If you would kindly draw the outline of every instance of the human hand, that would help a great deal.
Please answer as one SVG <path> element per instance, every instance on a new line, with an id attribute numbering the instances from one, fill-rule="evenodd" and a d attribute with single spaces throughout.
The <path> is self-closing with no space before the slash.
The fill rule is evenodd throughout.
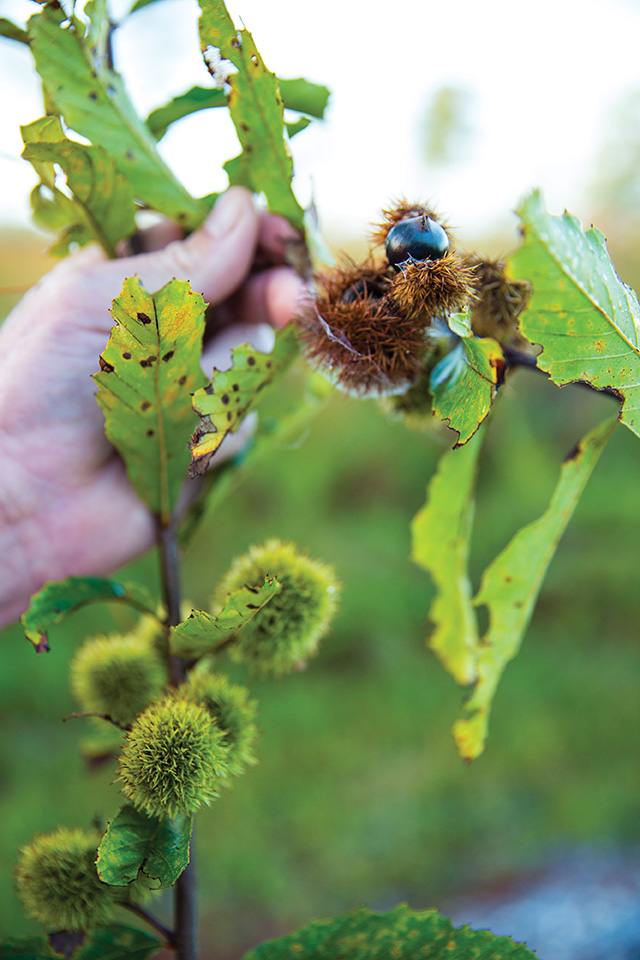
<path id="1" fill-rule="evenodd" d="M 226 322 L 286 324 L 292 318 L 302 288 L 300 279 L 284 263 L 284 240 L 296 235 L 284 220 L 256 210 L 249 192 L 241 188 L 232 188 L 218 200 L 206 224 L 186 240 L 178 240 L 179 228 L 172 224 L 159 225 L 142 236 L 147 253 L 110 261 L 98 247 L 90 247 L 62 262 L 29 291 L 0 328 L 0 627 L 12 621 L 26 609 L 29 597 L 47 581 L 74 575 L 106 575 L 149 548 L 154 540 L 154 520 L 129 483 L 124 465 L 104 436 L 103 417 L 95 399 L 95 386 L 92 377 L 114 321 L 108 310 L 126 278 L 135 275 L 153 293 L 174 277 L 187 280 L 211 305 L 219 305 Z M 249 275 L 257 257 L 265 255 L 277 266 Z M 244 326 L 234 342 L 250 339 L 251 333 Z M 204 371 L 211 374 L 210 352 L 205 351 Z"/>

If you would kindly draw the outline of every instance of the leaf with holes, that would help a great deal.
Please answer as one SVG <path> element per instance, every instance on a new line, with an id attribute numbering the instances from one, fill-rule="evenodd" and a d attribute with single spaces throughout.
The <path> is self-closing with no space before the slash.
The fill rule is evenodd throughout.
<path id="1" fill-rule="evenodd" d="M 489 628 L 481 642 L 477 659 L 477 681 L 465 705 L 465 716 L 454 725 L 454 734 L 461 756 L 468 760 L 476 759 L 484 749 L 491 706 L 498 683 L 507 664 L 517 653 L 531 617 L 544 576 L 591 473 L 616 424 L 614 419 L 605 422 L 586 435 L 565 460 L 558 483 L 547 509 L 539 519 L 521 529 L 484 572 L 480 589 L 474 600 L 474 606 L 486 606 L 489 613 Z"/>
<path id="2" fill-rule="evenodd" d="M 455 348 L 438 363 L 431 374 L 430 389 L 434 400 L 433 410 L 441 418 L 448 421 L 448 426 L 459 434 L 457 446 L 464 444 L 472 437 L 489 412 L 505 370 L 504 356 L 499 343 L 491 338 L 478 338 L 472 334 L 468 312 L 452 315 L 449 319 L 450 328 L 461 339 Z"/>
<path id="3" fill-rule="evenodd" d="M 222 0 L 199 0 L 201 9 L 200 26 L 201 47 L 211 72 L 217 74 L 229 62 L 230 69 L 224 70 L 224 80 L 229 84 L 228 105 L 243 151 L 247 156 L 251 187 L 256 193 L 264 193 L 270 210 L 286 218 L 303 232 L 303 212 L 294 195 L 291 184 L 293 165 L 284 137 L 283 101 L 279 90 L 277 77 L 266 68 L 250 33 L 245 29 L 237 30 Z M 243 174 L 248 166 L 242 165 Z"/>
<path id="4" fill-rule="evenodd" d="M 51 191 L 54 203 L 71 219 L 60 242 L 56 245 L 58 253 L 67 253 L 69 242 L 76 242 L 81 245 L 97 240 L 111 257 L 115 257 L 117 243 L 135 232 L 135 207 L 132 188 L 127 179 L 117 171 L 114 161 L 102 147 L 85 145 L 69 139 L 64 135 L 59 116 L 44 117 L 20 128 L 25 146 L 22 157 L 30 161 L 41 177 L 41 186 Z M 68 188 L 73 196 L 73 202 L 56 187 L 53 164 L 58 164 L 65 174 Z"/>
<path id="5" fill-rule="evenodd" d="M 640 306 L 636 295 L 617 275 L 608 253 L 604 236 L 595 228 L 584 231 L 579 221 L 567 212 L 560 218 L 548 214 L 540 193 L 536 192 L 525 200 L 519 212 L 525 239 L 524 246 L 510 259 L 509 270 L 513 274 L 532 283 L 533 292 L 529 306 L 520 320 L 520 330 L 531 342 L 543 346 L 537 364 L 558 385 L 579 381 L 587 382 L 595 388 L 614 390 L 622 402 L 620 421 L 640 437 Z"/>
<path id="6" fill-rule="evenodd" d="M 236 430 L 244 418 L 257 404 L 265 389 L 274 383 L 288 368 L 298 356 L 297 338 L 292 324 L 277 333 L 273 351 L 269 354 L 258 352 L 249 343 L 238 346 L 232 352 L 232 367 L 227 371 L 213 371 L 212 383 L 193 395 L 193 408 L 202 419 L 193 435 L 191 447 L 192 461 L 190 472 L 191 476 L 199 475 L 207 470 L 214 455 L 225 437 Z"/>
<path id="7" fill-rule="evenodd" d="M 195 421 L 191 404 L 191 393 L 205 380 L 200 368 L 205 305 L 201 295 L 194 292 L 187 281 L 172 280 L 154 295 L 149 294 L 136 277 L 125 280 L 122 294 L 113 303 L 112 313 L 116 322 L 106 348 L 100 358 L 101 371 L 93 376 L 98 386 L 97 400 L 105 416 L 105 433 L 124 459 L 129 477 L 138 495 L 165 524 L 169 521 L 189 465 L 188 439 Z"/>
<path id="8" fill-rule="evenodd" d="M 459 685 L 467 685 L 475 679 L 479 638 L 477 618 L 472 603 L 472 590 L 468 569 L 468 559 L 474 509 L 474 497 L 477 462 L 483 439 L 482 433 L 478 433 L 462 448 L 447 451 L 440 459 L 437 470 L 429 483 L 426 504 L 415 516 L 412 523 L 412 560 L 429 573 L 437 590 L 428 614 L 435 628 L 427 643 Z"/>
<path id="9" fill-rule="evenodd" d="M 171 629 L 169 644 L 171 655 L 189 659 L 200 657 L 211 651 L 221 641 L 235 633 L 272 599 L 281 588 L 277 579 L 267 577 L 261 589 L 245 586 L 227 596 L 222 610 L 215 616 L 202 611 L 193 611 L 187 619 Z"/>
<path id="10" fill-rule="evenodd" d="M 535 955 L 522 944 L 516 944 L 508 937 L 497 937 L 488 931 L 475 931 L 466 926 L 457 928 L 436 910 L 415 911 L 404 904 L 388 912 L 380 914 L 361 908 L 333 919 L 314 922 L 294 933 L 265 943 L 245 955 L 243 960 L 291 960 L 294 956 L 298 960 L 386 960 L 396 957 L 406 960 L 421 960 L 427 956 L 432 960 L 536 960 Z"/>
<path id="11" fill-rule="evenodd" d="M 100 879 L 109 885 L 124 886 L 136 879 L 141 869 L 147 877 L 158 881 L 158 887 L 163 888 L 172 886 L 189 863 L 189 852 L 192 824 L 191 818 L 181 816 L 173 820 L 158 820 L 136 810 L 131 805 L 125 805 L 109 824 L 98 850 L 96 866 Z"/>
<path id="12" fill-rule="evenodd" d="M 71 577 L 64 580 L 48 583 L 37 593 L 31 597 L 29 608 L 22 616 L 21 621 L 25 631 L 26 638 L 33 643 L 37 652 L 47 652 L 49 648 L 47 632 L 51 627 L 60 622 L 67 616 L 90 603 L 115 601 L 127 604 L 153 616 L 153 603 L 145 588 L 137 584 L 94 578 L 79 578 Z"/>
<path id="13" fill-rule="evenodd" d="M 190 228 L 198 226 L 208 213 L 206 205 L 192 197 L 176 179 L 157 151 L 155 140 L 131 104 L 120 77 L 110 66 L 110 24 L 105 0 L 90 0 L 84 10 L 90 21 L 86 27 L 75 15 L 68 16 L 59 4 L 47 4 L 29 20 L 30 47 L 49 97 L 68 126 L 95 144 L 101 144 L 113 159 L 120 173 L 129 180 L 137 200 Z"/>

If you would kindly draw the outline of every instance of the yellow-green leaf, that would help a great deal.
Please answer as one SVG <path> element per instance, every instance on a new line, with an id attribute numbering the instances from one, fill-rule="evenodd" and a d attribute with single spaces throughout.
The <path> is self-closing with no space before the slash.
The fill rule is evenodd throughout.
<path id="1" fill-rule="evenodd" d="M 476 663 L 479 639 L 477 619 L 472 602 L 472 589 L 468 571 L 468 559 L 474 509 L 474 493 L 478 456 L 484 436 L 479 433 L 463 447 L 447 451 L 440 459 L 437 470 L 428 485 L 426 505 L 415 515 L 412 524 L 412 560 L 429 572 L 436 588 L 436 594 L 428 614 L 435 628 L 427 643 L 459 685 L 469 685 L 476 677 Z"/>
<path id="2" fill-rule="evenodd" d="M 77 242 L 82 245 L 96 239 L 113 258 L 117 242 L 135 233 L 135 208 L 133 191 L 129 182 L 116 168 L 115 162 L 102 147 L 85 145 L 69 139 L 64 135 L 59 117 L 49 115 L 20 128 L 25 146 L 22 156 L 31 162 L 41 177 L 41 186 L 47 187 L 53 194 L 52 203 L 68 227 L 61 243 Z M 59 165 L 66 176 L 67 186 L 73 197 L 73 202 L 57 188 L 53 168 L 54 163 Z M 39 210 L 38 202 L 44 203 L 41 192 L 37 189 L 37 200 L 34 195 L 35 212 Z"/>
<path id="3" fill-rule="evenodd" d="M 430 960 L 537 960 L 524 945 L 515 943 L 508 937 L 497 937 L 488 931 L 475 931 L 466 926 L 457 928 L 436 910 L 415 911 L 404 904 L 386 913 L 380 914 L 361 908 L 333 919 L 313 922 L 294 933 L 265 943 L 245 955 L 243 960 L 361 960 L 421 960 L 427 956 Z"/>
<path id="4" fill-rule="evenodd" d="M 478 677 L 472 692 L 465 704 L 465 716 L 454 724 L 454 734 L 460 754 L 467 760 L 475 759 L 484 750 L 490 709 L 497 685 L 508 662 L 516 655 L 529 622 L 546 571 L 589 477 L 616 423 L 616 419 L 605 422 L 587 434 L 571 452 L 563 465 L 558 483 L 547 509 L 539 519 L 521 529 L 484 572 L 480 589 L 474 600 L 476 606 L 487 606 L 489 614 L 489 628 L 481 643 L 477 663 Z"/>
<path id="5" fill-rule="evenodd" d="M 221 611 L 215 616 L 202 611 L 193 611 L 187 619 L 171 629 L 169 644 L 172 655 L 190 659 L 200 657 L 211 651 L 218 643 L 236 632 L 267 604 L 280 589 L 280 585 L 277 579 L 267 577 L 261 589 L 245 586 L 229 594 Z"/>
<path id="6" fill-rule="evenodd" d="M 111 68 L 107 49 L 110 26 L 105 0 L 90 0 L 84 9 L 90 21 L 86 28 L 75 16 L 68 16 L 59 4 L 48 3 L 29 20 L 30 47 L 49 97 L 70 128 L 108 151 L 120 172 L 130 181 L 136 199 L 190 228 L 198 226 L 208 213 L 206 205 L 192 197 L 178 181 L 157 152 L 155 140 L 132 106 L 119 75 Z"/>
<path id="7" fill-rule="evenodd" d="M 236 72 L 225 71 L 224 81 L 229 84 L 228 102 L 230 113 L 249 166 L 242 164 L 243 174 L 249 169 L 252 190 L 264 193 L 270 210 L 288 219 L 295 226 L 303 232 L 303 212 L 294 195 L 291 184 L 293 165 L 284 137 L 284 122 L 283 103 L 276 76 L 266 68 L 250 33 L 245 29 L 237 30 L 222 0 L 199 0 L 201 9 L 200 26 L 201 47 L 211 70 L 212 55 L 218 50 L 223 62 L 228 60 Z"/>
<path id="8" fill-rule="evenodd" d="M 236 430 L 243 419 L 257 404 L 264 390 L 282 375 L 299 354 L 295 331 L 292 324 L 277 333 L 273 351 L 268 354 L 257 351 L 249 344 L 240 345 L 232 351 L 232 367 L 227 371 L 213 371 L 212 383 L 193 395 L 193 408 L 202 419 L 193 435 L 191 448 L 192 460 L 190 474 L 195 476 L 205 472 L 224 438 Z"/>
<path id="9" fill-rule="evenodd" d="M 187 281 L 172 280 L 154 295 L 148 293 L 136 277 L 125 280 L 122 294 L 113 303 L 112 313 L 116 323 L 100 360 L 101 371 L 93 376 L 98 386 L 97 400 L 105 416 L 105 430 L 108 438 L 123 457 L 130 479 L 138 495 L 165 524 L 169 521 L 189 464 L 188 440 L 195 422 L 191 404 L 191 394 L 205 379 L 200 368 L 205 305 L 201 295 L 194 292 Z"/>
<path id="10" fill-rule="evenodd" d="M 463 445 L 472 437 L 488 414 L 503 376 L 505 367 L 504 355 L 498 342 L 490 338 L 477 338 L 472 333 L 468 312 L 449 317 L 449 324 L 452 330 L 461 339 L 455 348 L 437 364 L 431 375 L 430 388 L 434 400 L 433 411 L 441 418 L 448 421 L 449 427 L 459 433 L 458 445 Z"/>
<path id="11" fill-rule="evenodd" d="M 541 345 L 543 349 L 537 361 L 538 367 L 549 374 L 554 383 L 561 385 L 577 381 L 587 382 L 595 388 L 614 390 L 622 402 L 620 421 L 640 437 L 640 305 L 636 295 L 617 275 L 607 250 L 605 237 L 595 228 L 584 231 L 578 219 L 567 213 L 560 217 L 549 216 L 539 191 L 525 199 L 519 213 L 525 238 L 524 246 L 511 258 L 509 269 L 513 275 L 531 282 L 533 291 L 529 307 L 520 320 L 520 331 L 533 343 Z"/>

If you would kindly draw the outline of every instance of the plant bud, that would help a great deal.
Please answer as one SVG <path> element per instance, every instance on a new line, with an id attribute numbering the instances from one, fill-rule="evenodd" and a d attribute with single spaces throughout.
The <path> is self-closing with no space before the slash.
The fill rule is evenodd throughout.
<path id="1" fill-rule="evenodd" d="M 245 768 L 256 763 L 253 746 L 257 735 L 257 728 L 255 724 L 256 702 L 249 699 L 247 688 L 229 682 L 228 678 L 222 674 L 212 672 L 207 660 L 201 660 L 190 673 L 186 684 L 180 690 L 186 698 L 203 705 L 215 720 L 223 736 L 223 743 L 228 749 L 227 761 L 229 775 L 237 776 L 245 772 Z"/>
<path id="2" fill-rule="evenodd" d="M 220 782 L 227 774 L 228 749 L 224 742 L 224 735 L 206 708 L 177 694 L 172 693 L 148 707 L 135 721 L 127 736 L 119 762 L 118 776 L 123 794 L 137 809 L 157 818 L 175 818 L 178 814 L 191 815 L 217 797 Z"/>
<path id="3" fill-rule="evenodd" d="M 336 609 L 339 587 L 333 566 L 323 564 L 297 552 L 295 545 L 273 539 L 261 546 L 251 548 L 248 553 L 236 559 L 219 588 L 219 600 L 243 586 L 261 587 L 266 576 L 276 576 L 282 588 L 239 632 L 229 651 L 232 658 L 248 665 L 257 673 L 275 676 L 291 672 L 315 654 L 321 639 L 327 632 Z"/>
<path id="4" fill-rule="evenodd" d="M 114 889 L 100 880 L 96 871 L 95 862 L 100 836 L 96 831 L 86 832 L 80 829 L 60 828 L 49 834 L 37 836 L 21 849 L 16 873 L 17 893 L 28 915 L 40 921 L 49 932 L 87 930 L 110 919 L 116 898 Z"/>
<path id="5" fill-rule="evenodd" d="M 134 633 L 123 635 L 97 637 L 84 643 L 78 651 L 71 664 L 71 685 L 74 696 L 86 711 L 108 714 L 113 720 L 123 725 L 129 725 L 146 706 L 161 694 L 167 683 L 167 670 L 150 638 Z"/>

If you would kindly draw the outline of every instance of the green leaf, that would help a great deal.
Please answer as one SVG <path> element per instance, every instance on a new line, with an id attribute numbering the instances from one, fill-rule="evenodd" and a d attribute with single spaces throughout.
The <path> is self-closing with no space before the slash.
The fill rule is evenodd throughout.
<path id="1" fill-rule="evenodd" d="M 197 227 L 207 215 L 206 206 L 192 197 L 178 181 L 157 152 L 155 141 L 144 123 L 137 115 L 127 95 L 120 77 L 110 66 L 107 51 L 110 25 L 104 0 L 90 0 L 84 11 L 91 19 L 87 30 L 75 16 L 68 17 L 58 4 L 48 4 L 29 20 L 30 46 L 36 61 L 36 66 L 51 99 L 69 127 L 96 144 L 102 145 L 114 160 L 118 169 L 130 182 L 136 199 L 189 228 Z"/>
<path id="2" fill-rule="evenodd" d="M 619 279 L 609 256 L 604 236 L 595 228 L 584 231 L 579 221 L 568 213 L 559 218 L 548 215 L 539 191 L 525 200 L 519 212 L 526 243 L 510 260 L 509 273 L 532 282 L 533 294 L 529 306 L 520 321 L 520 330 L 530 340 L 544 348 L 537 361 L 538 367 L 549 374 L 554 383 L 561 385 L 583 380 L 596 388 L 615 390 L 622 402 L 620 421 L 640 437 L 640 305 L 634 292 Z"/>
<path id="3" fill-rule="evenodd" d="M 414 911 L 404 904 L 387 913 L 377 915 L 364 907 L 330 920 L 314 922 L 293 934 L 267 942 L 246 954 L 243 960 L 371 960 L 388 960 L 395 957 L 405 960 L 420 960 L 427 956 L 432 960 L 530 960 L 537 959 L 524 945 L 516 944 L 508 937 L 496 937 L 488 931 L 473 931 L 467 926 L 456 928 L 435 910 Z"/>
<path id="4" fill-rule="evenodd" d="M 0 36 L 19 42 L 27 44 L 29 40 L 27 31 L 8 19 L 3 17 L 0 20 Z"/>
<path id="5" fill-rule="evenodd" d="M 482 445 L 483 434 L 478 433 L 463 447 L 447 451 L 440 459 L 437 470 L 428 485 L 426 505 L 417 513 L 412 522 L 412 560 L 429 572 L 436 588 L 436 594 L 428 614 L 435 628 L 427 643 L 459 685 L 467 685 L 475 680 L 479 638 L 477 619 L 472 602 L 472 589 L 468 571 L 468 557 L 474 510 L 474 495 L 478 455 Z"/>
<path id="6" fill-rule="evenodd" d="M 193 435 L 191 448 L 192 460 L 190 475 L 195 476 L 205 472 L 209 466 L 212 458 L 226 436 L 236 430 L 243 419 L 257 404 L 262 397 L 263 391 L 283 374 L 298 356 L 297 338 L 292 324 L 277 333 L 273 352 L 266 354 L 257 351 L 249 344 L 240 345 L 232 351 L 232 367 L 227 371 L 213 371 L 212 384 L 195 392 L 193 396 L 193 408 L 202 419 Z"/>
<path id="7" fill-rule="evenodd" d="M 160 140 L 165 134 L 170 124 L 184 117 L 200 110 L 227 106 L 227 94 L 221 89 L 194 86 L 184 94 L 173 99 L 165 105 L 157 108 L 148 115 L 146 122 L 147 126 L 156 139 Z M 147 3 L 153 0 L 146 0 Z"/>
<path id="8" fill-rule="evenodd" d="M 449 427 L 459 433 L 458 446 L 466 443 L 473 435 L 488 414 L 505 369 L 505 361 L 500 345 L 491 338 L 477 338 L 472 334 L 468 312 L 452 315 L 449 319 L 449 325 L 454 333 L 460 337 L 460 343 L 436 365 L 431 375 L 430 389 L 434 399 L 433 410 L 441 418 L 447 420 Z"/>
<path id="9" fill-rule="evenodd" d="M 137 0 L 130 9 L 128 15 L 133 13 L 148 6 L 153 3 L 159 2 L 159 0 Z"/>
<path id="10" fill-rule="evenodd" d="M 144 960 L 159 951 L 163 946 L 162 942 L 142 931 L 119 924 L 111 924 L 95 928 L 89 935 L 82 948 L 73 954 L 73 960 Z M 0 946 L 0 960 L 56 960 L 60 960 L 60 956 L 52 950 L 45 936 L 21 940 L 10 940 Z"/>
<path id="11" fill-rule="evenodd" d="M 117 242 L 135 233 L 135 207 L 132 188 L 126 178 L 117 171 L 114 161 L 101 147 L 84 145 L 65 138 L 59 117 L 50 115 L 20 128 L 25 147 L 22 156 L 34 164 L 35 170 L 41 174 L 42 185 L 54 191 L 54 199 L 60 196 L 65 216 L 72 212 L 75 221 L 67 228 L 77 233 L 77 227 L 81 228 L 82 241 L 86 243 L 96 239 L 111 257 L 115 257 Z M 60 194 L 51 175 L 51 166 L 58 163 L 66 175 L 67 185 L 75 201 L 71 207 L 67 197 Z"/>
<path id="12" fill-rule="evenodd" d="M 33 643 L 38 653 L 49 650 L 47 631 L 70 614 L 90 603 L 116 601 L 128 604 L 153 615 L 152 603 L 146 590 L 137 584 L 94 578 L 82 578 L 70 577 L 64 580 L 48 583 L 37 593 L 31 597 L 29 608 L 23 615 L 21 619 L 27 639 Z"/>
<path id="13" fill-rule="evenodd" d="M 322 119 L 330 96 L 330 90 L 326 86 L 313 83 L 301 77 L 293 79 L 279 79 L 279 85 L 284 107 L 315 118 Z"/>
<path id="14" fill-rule="evenodd" d="M 201 295 L 194 292 L 187 281 L 172 280 L 154 295 L 149 294 L 135 277 L 126 280 L 120 297 L 114 300 L 112 312 L 116 323 L 100 360 L 101 371 L 93 376 L 98 386 L 97 400 L 105 416 L 105 433 L 125 461 L 129 477 L 138 495 L 165 524 L 169 521 L 189 465 L 188 439 L 195 422 L 191 405 L 191 394 L 205 379 L 200 368 L 201 347 L 204 330 L 204 302 Z"/>
<path id="15" fill-rule="evenodd" d="M 179 817 L 174 820 L 158 820 L 138 811 L 126 804 L 109 824 L 106 832 L 99 846 L 96 867 L 101 880 L 110 885 L 123 886 L 135 880 L 141 869 L 148 878 L 159 880 L 158 886 L 162 888 L 172 886 L 189 863 L 189 849 L 192 826 L 191 818 Z"/>
<path id="16" fill-rule="evenodd" d="M 270 210 L 287 218 L 294 226 L 303 231 L 303 212 L 294 195 L 291 184 L 293 165 L 284 137 L 283 101 L 279 91 L 277 76 L 267 70 L 249 32 L 245 29 L 237 30 L 222 0 L 199 0 L 202 13 L 200 19 L 200 34 L 203 53 L 210 54 L 210 48 L 216 48 L 224 60 L 229 60 L 238 71 L 226 76 L 230 87 L 228 98 L 229 110 L 244 153 L 248 154 L 252 189 L 265 195 Z"/>
<path id="17" fill-rule="evenodd" d="M 171 655 L 189 659 L 200 657 L 209 652 L 221 641 L 237 631 L 243 626 L 279 592 L 280 585 L 277 579 L 266 577 L 263 587 L 259 589 L 247 586 L 243 587 L 227 596 L 224 606 L 217 616 L 213 616 L 203 611 L 193 611 L 187 620 L 172 628 L 169 641 Z"/>
<path id="18" fill-rule="evenodd" d="M 312 121 L 309 117 L 302 116 L 293 122 L 287 122 L 286 127 L 288 135 L 291 138 L 308 127 Z"/>
<path id="19" fill-rule="evenodd" d="M 164 136 L 170 124 L 184 117 L 200 110 L 228 106 L 227 92 L 220 88 L 194 87 L 151 112 L 146 121 L 147 126 L 158 141 Z M 292 136 L 309 125 L 311 117 L 322 118 L 330 93 L 326 87 L 311 83 L 303 78 L 278 81 L 283 102 L 284 108 L 291 109 L 308 115 L 286 124 L 288 135 Z M 141 0 L 144 5 L 154 0 Z M 139 8 L 137 3 L 132 11 Z"/>
<path id="20" fill-rule="evenodd" d="M 474 600 L 476 606 L 486 605 L 489 613 L 489 628 L 481 643 L 477 660 L 478 676 L 473 690 L 465 704 L 465 716 L 454 724 L 454 734 L 461 756 L 470 761 L 482 753 L 486 739 L 489 714 L 497 685 L 507 664 L 517 653 L 529 622 L 544 576 L 591 473 L 616 423 L 614 419 L 605 422 L 587 434 L 570 453 L 563 464 L 559 480 L 548 507 L 539 519 L 521 529 L 484 572 L 480 589 Z"/>

